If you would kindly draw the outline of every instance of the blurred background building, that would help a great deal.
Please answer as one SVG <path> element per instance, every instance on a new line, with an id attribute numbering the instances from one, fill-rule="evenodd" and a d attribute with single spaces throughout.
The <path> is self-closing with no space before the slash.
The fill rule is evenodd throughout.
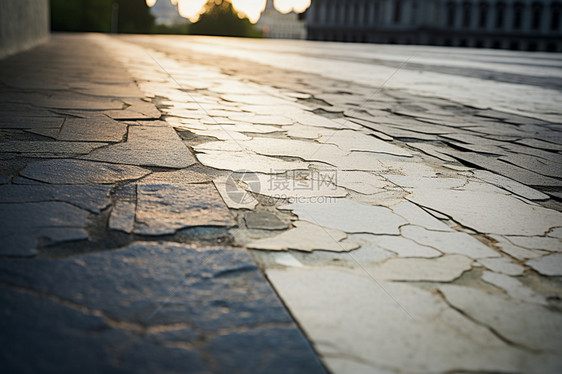
<path id="1" fill-rule="evenodd" d="M 537 51 L 562 51 L 561 1 L 547 0 L 540 1 L 532 0 L 314 0 L 306 13 L 308 36 L 310 40 L 386 43 L 399 44 L 421 44 Z"/>
<path id="2" fill-rule="evenodd" d="M 178 8 L 177 4 L 172 4 L 172 2 L 168 0 L 163 1 L 156 1 L 152 7 L 151 6 L 150 12 L 154 15 L 155 19 L 155 24 L 159 25 L 163 25 L 172 26 L 184 23 L 186 22 L 186 19 L 179 14 Z"/>
<path id="3" fill-rule="evenodd" d="M 256 25 L 262 33 L 263 37 L 268 38 L 301 39 L 306 39 L 307 30 L 306 25 L 306 21 L 303 13 L 298 14 L 293 11 L 284 14 L 280 12 L 274 7 L 273 0 L 267 0 L 267 4 L 265 9 Z"/>

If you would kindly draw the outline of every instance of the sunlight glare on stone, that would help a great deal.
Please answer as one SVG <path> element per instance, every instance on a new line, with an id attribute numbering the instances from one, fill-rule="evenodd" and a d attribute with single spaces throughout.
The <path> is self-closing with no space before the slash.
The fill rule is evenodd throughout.
<path id="1" fill-rule="evenodd" d="M 277 10 L 281 13 L 285 14 L 293 11 L 297 13 L 301 13 L 305 11 L 311 4 L 311 0 L 274 0 L 274 5 Z"/>
<path id="2" fill-rule="evenodd" d="M 146 3 L 148 7 L 150 7 L 154 6 L 157 0 L 146 0 Z"/>

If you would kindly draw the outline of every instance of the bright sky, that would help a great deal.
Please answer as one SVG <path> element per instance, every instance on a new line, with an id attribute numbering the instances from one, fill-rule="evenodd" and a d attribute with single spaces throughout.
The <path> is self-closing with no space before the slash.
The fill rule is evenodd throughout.
<path id="1" fill-rule="evenodd" d="M 252 23 L 256 23 L 259 19 L 266 5 L 266 0 L 230 0 L 239 15 L 248 17 Z M 197 21 L 207 0 L 170 0 L 175 6 L 177 3 L 179 12 L 182 17 L 187 18 L 192 22 Z M 306 10 L 310 5 L 311 0 L 274 0 L 274 5 L 277 10 L 282 13 L 286 13 L 293 11 L 300 13 Z M 155 4 L 157 0 L 146 0 L 147 5 L 151 7 Z M 164 1 L 168 0 L 160 0 Z"/>

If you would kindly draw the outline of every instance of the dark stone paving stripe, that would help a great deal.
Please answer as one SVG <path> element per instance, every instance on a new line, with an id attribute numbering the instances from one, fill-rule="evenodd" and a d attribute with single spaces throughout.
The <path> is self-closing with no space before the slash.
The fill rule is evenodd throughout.
<path id="1" fill-rule="evenodd" d="M 0 261 L 0 327 L 1 361 L 6 372 L 74 372 L 78 370 L 87 372 L 234 373 L 324 373 L 324 369 L 310 345 L 247 252 L 243 250 L 226 248 L 199 249 L 174 243 L 136 242 L 122 249 L 78 256 L 65 259 L 4 259 Z"/>

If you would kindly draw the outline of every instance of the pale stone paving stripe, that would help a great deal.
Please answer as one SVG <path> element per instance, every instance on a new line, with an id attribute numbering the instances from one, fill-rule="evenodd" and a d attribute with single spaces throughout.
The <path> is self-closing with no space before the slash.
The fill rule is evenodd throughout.
<path id="1" fill-rule="evenodd" d="M 315 109 L 331 109 L 323 104 L 304 106 L 286 91 L 270 87 L 276 84 L 275 70 L 270 69 L 271 81 L 260 85 L 225 74 L 211 61 L 197 65 L 183 59 L 185 51 L 179 48 L 164 55 L 152 50 L 151 54 L 188 88 L 198 89 L 192 99 L 205 104 L 205 114 L 194 108 L 186 111 L 185 96 L 149 79 L 139 83 L 149 94 L 167 97 L 169 121 L 179 130 L 184 129 L 204 137 L 212 135 L 216 124 L 237 117 L 227 136 L 193 145 L 198 159 L 207 166 L 230 171 L 250 169 L 262 182 L 273 176 L 281 182 L 298 181 L 299 170 L 341 170 L 349 172 L 342 181 L 332 181 L 333 190 L 345 189 L 347 196 L 331 197 L 333 191 L 315 190 L 304 192 L 305 199 L 288 202 L 281 197 L 273 206 L 264 204 L 263 196 L 274 197 L 274 189 L 247 188 L 259 203 L 250 209 L 272 213 L 297 227 L 282 234 L 269 229 L 243 227 L 230 231 L 239 244 L 258 249 L 253 254 L 330 369 L 336 373 L 381 371 L 413 373 L 463 371 L 556 372 L 560 365 L 560 313 L 556 311 L 560 289 L 544 288 L 551 282 L 543 275 L 560 275 L 557 266 L 560 248 L 544 242 L 548 238 L 559 244 L 562 214 L 516 195 L 525 194 L 544 201 L 544 194 L 499 178 L 485 178 L 471 169 L 406 150 L 373 145 L 354 150 L 357 144 L 369 144 L 370 133 L 354 127 L 355 136 L 327 137 L 319 129 L 340 134 L 346 131 L 332 121 L 311 112 Z M 443 100 L 412 96 L 410 90 L 392 92 L 365 104 L 366 115 L 345 111 L 354 121 L 383 134 L 405 134 L 403 138 L 433 139 L 444 131 L 433 131 L 429 123 L 445 124 L 456 120 L 488 125 L 494 122 L 520 123 L 523 128 L 530 119 L 496 112 L 480 116 L 462 115 L 461 108 Z M 143 65 L 126 56 L 145 53 L 135 42 L 150 46 L 151 42 L 139 36 L 119 41 L 122 58 L 138 77 L 154 75 L 154 67 Z M 251 114 L 281 116 L 291 120 L 270 136 L 250 128 L 264 124 Z M 425 106 L 422 118 L 402 122 L 380 109 L 391 100 L 394 110 L 415 118 L 417 98 Z M 531 290 L 514 294 L 512 276 L 518 276 Z M 309 93 L 343 106 L 337 95 Z M 510 247 L 503 243 L 516 235 L 526 238 Z M 327 144 L 312 157 L 305 150 L 317 148 L 324 140 Z M 322 236 L 332 231 L 335 241 L 324 244 Z M 232 208 L 241 223 L 247 211 Z M 340 250 L 353 250 L 349 253 L 331 252 L 336 242 Z M 463 131 L 463 126 L 450 125 L 447 131 Z M 295 189 L 283 196 L 300 197 Z M 512 107 L 509 112 L 522 112 L 524 107 Z M 542 296 L 549 306 L 535 303 Z M 300 92 L 304 88 L 295 83 L 293 91 Z M 353 91 L 353 84 L 338 83 Z M 304 180 L 313 181 L 315 177 L 303 175 Z M 227 48 L 217 53 L 232 55 Z M 547 133 L 551 124 L 541 123 Z M 419 133 L 409 129 L 420 124 Z M 534 326 L 533 332 L 527 332 L 526 325 Z M 250 152 L 243 153 L 237 143 Z M 278 251 L 290 251 L 290 257 Z M 166 48 L 153 44 L 155 50 Z M 179 47 L 182 43 L 167 43 Z"/>

